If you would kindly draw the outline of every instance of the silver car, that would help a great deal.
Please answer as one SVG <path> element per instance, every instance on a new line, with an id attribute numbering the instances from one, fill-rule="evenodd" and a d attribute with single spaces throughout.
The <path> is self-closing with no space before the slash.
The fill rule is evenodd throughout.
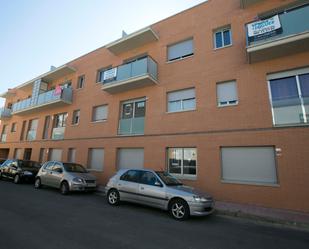
<path id="1" fill-rule="evenodd" d="M 198 191 L 189 186 L 185 186 L 178 180 L 176 178 L 165 172 L 142 169 L 128 169 L 118 171 L 109 181 L 105 189 L 108 203 L 111 205 L 118 205 L 122 201 L 127 201 L 147 205 L 169 211 L 172 217 L 178 220 L 184 220 L 190 216 L 202 216 L 211 214 L 214 210 L 214 201 L 212 197 L 207 194 Z"/>
<path id="2" fill-rule="evenodd" d="M 42 186 L 48 186 L 52 187 L 59 188 L 62 194 L 67 194 L 71 191 L 95 191 L 97 187 L 96 177 L 89 173 L 82 165 L 74 163 L 64 163 L 57 161 L 48 161 L 42 166 L 35 179 L 35 188 L 39 188 Z"/>

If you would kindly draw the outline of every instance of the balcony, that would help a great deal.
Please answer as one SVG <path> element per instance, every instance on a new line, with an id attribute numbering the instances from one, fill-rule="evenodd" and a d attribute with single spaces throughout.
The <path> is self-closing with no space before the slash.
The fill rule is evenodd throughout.
<path id="1" fill-rule="evenodd" d="M 21 114 L 33 112 L 44 108 L 61 106 L 72 103 L 72 89 L 70 88 L 64 88 L 61 93 L 62 94 L 56 94 L 54 90 L 50 91 L 40 94 L 39 95 L 37 100 L 36 103 L 33 103 L 33 100 L 30 98 L 24 100 L 13 104 L 12 109 L 12 114 Z"/>
<path id="2" fill-rule="evenodd" d="M 102 89 L 112 94 L 121 92 L 152 85 L 158 84 L 157 79 L 158 72 L 157 71 L 157 64 L 152 58 L 148 56 L 130 63 L 124 64 L 104 72 L 104 79 Z"/>
<path id="3" fill-rule="evenodd" d="M 137 118 L 124 119 L 120 119 L 119 122 L 119 127 L 118 134 L 121 135 L 143 135 L 144 133 L 144 129 L 145 117 L 135 117 Z"/>
<path id="4" fill-rule="evenodd" d="M 286 11 L 285 12 L 267 19 L 247 24 L 247 51 L 249 58 L 249 62 L 252 63 L 267 60 L 300 52 L 308 51 L 309 49 L 308 42 L 309 44 L 309 4 L 301 7 Z"/>
<path id="5" fill-rule="evenodd" d="M 105 46 L 111 52 L 116 55 L 132 50 L 145 45 L 149 43 L 157 41 L 159 39 L 156 33 L 149 27 L 146 28 L 141 30 L 140 30 L 129 35 L 126 35 L 120 39 L 117 40 Z"/>
<path id="6" fill-rule="evenodd" d="M 264 0 L 240 0 L 241 7 L 243 8 L 247 8 L 249 6 L 259 2 L 261 2 Z"/>
<path id="7" fill-rule="evenodd" d="M 0 108 L 0 120 L 7 119 L 5 118 L 10 118 L 11 116 L 11 114 L 12 110 L 8 108 L 6 108 L 2 107 L 4 108 Z"/>

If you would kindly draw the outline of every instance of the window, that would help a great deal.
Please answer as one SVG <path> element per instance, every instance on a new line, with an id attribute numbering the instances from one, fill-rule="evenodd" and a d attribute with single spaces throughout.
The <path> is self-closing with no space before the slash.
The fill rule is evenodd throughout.
<path id="1" fill-rule="evenodd" d="M 72 124 L 75 125 L 79 124 L 80 116 L 80 110 L 74 110 L 73 113 L 72 120 Z"/>
<path id="2" fill-rule="evenodd" d="M 99 106 L 93 107 L 92 116 L 92 122 L 96 122 L 103 121 L 107 119 L 108 111 L 108 106 L 106 105 L 103 105 Z"/>
<path id="3" fill-rule="evenodd" d="M 53 149 L 49 149 L 49 153 L 48 158 L 49 161 L 62 161 L 62 149 L 57 149 L 51 148 Z"/>
<path id="4" fill-rule="evenodd" d="M 196 176 L 197 158 L 197 152 L 196 148 L 169 148 L 168 151 L 168 171 L 169 173 L 181 176 L 185 176 L 194 177 Z"/>
<path id="5" fill-rule="evenodd" d="M 160 183 L 160 181 L 158 179 L 152 172 L 145 171 L 141 173 L 140 182 L 142 184 L 154 186 L 157 184 L 155 183 Z"/>
<path id="6" fill-rule="evenodd" d="M 55 140 L 59 140 L 64 139 L 64 136 L 66 124 L 66 120 L 68 115 L 67 113 L 60 113 L 62 114 L 58 114 L 54 115 L 54 121 L 52 133 L 52 139 Z"/>
<path id="7" fill-rule="evenodd" d="M 38 125 L 38 119 L 32 119 L 34 120 L 30 120 L 29 123 L 27 136 L 27 140 L 30 141 L 35 140 L 36 138 L 36 133 Z"/>
<path id="8" fill-rule="evenodd" d="M 41 163 L 43 163 L 44 160 L 45 150 L 46 152 L 45 148 L 40 148 L 39 156 L 39 160 L 37 160 Z"/>
<path id="9" fill-rule="evenodd" d="M 7 136 L 7 130 L 8 126 L 7 125 L 3 125 L 3 127 L 1 135 L 1 142 L 6 142 Z"/>
<path id="10" fill-rule="evenodd" d="M 229 81 L 231 82 L 218 83 L 217 86 L 217 100 L 218 106 L 222 106 L 235 105 L 238 103 L 238 98 L 236 81 Z"/>
<path id="11" fill-rule="evenodd" d="M 17 147 L 14 151 L 14 157 L 13 155 L 14 159 L 22 159 L 22 149 L 18 148 Z"/>
<path id="12" fill-rule="evenodd" d="M 89 149 L 88 158 L 88 164 L 91 170 L 99 171 L 103 171 L 104 165 L 104 149 L 98 148 L 91 148 L 93 149 Z"/>
<path id="13" fill-rule="evenodd" d="M 131 168 L 138 169 L 142 169 L 144 166 L 144 149 L 142 148 L 119 148 L 117 152 L 117 168 L 120 169 L 133 169 Z"/>
<path id="14" fill-rule="evenodd" d="M 75 163 L 76 155 L 76 149 L 72 148 L 69 148 L 68 153 L 68 162 L 73 163 Z"/>
<path id="15" fill-rule="evenodd" d="M 129 170 L 120 177 L 120 180 L 125 181 L 134 182 L 138 183 L 140 178 L 140 174 L 141 172 L 137 170 Z"/>
<path id="16" fill-rule="evenodd" d="M 231 28 L 230 27 L 226 27 L 215 31 L 214 34 L 214 39 L 215 49 L 220 48 L 228 46 L 232 44 L 231 32 Z"/>
<path id="17" fill-rule="evenodd" d="M 11 130 L 12 134 L 14 132 L 16 132 L 17 128 L 17 124 L 15 121 L 14 123 L 12 123 Z"/>
<path id="18" fill-rule="evenodd" d="M 104 81 L 104 72 L 108 70 L 112 69 L 112 66 L 107 66 L 109 67 L 102 68 L 97 71 L 97 83 L 101 82 L 102 84 Z"/>
<path id="19" fill-rule="evenodd" d="M 85 79 L 85 75 L 80 76 L 78 78 L 77 85 L 77 89 L 80 89 L 84 87 Z"/>
<path id="20" fill-rule="evenodd" d="M 277 78 L 270 76 L 269 85 L 270 96 L 272 108 L 273 117 L 273 121 L 274 125 L 286 125 L 309 124 L 309 73 L 302 73 L 302 70 L 301 73 L 292 75 L 287 75 L 287 77 Z"/>
<path id="21" fill-rule="evenodd" d="M 168 93 L 168 112 L 175 112 L 191 110 L 195 110 L 196 108 L 196 103 L 195 90 L 193 87 L 192 89 L 188 89 L 184 90 L 176 91 Z"/>
<path id="22" fill-rule="evenodd" d="M 23 141 L 24 139 L 25 134 L 26 126 L 27 121 L 23 121 L 22 126 L 20 137 L 20 141 Z"/>
<path id="23" fill-rule="evenodd" d="M 44 139 L 48 139 L 49 135 L 48 137 L 49 130 L 50 120 L 50 116 L 46 116 L 45 119 L 44 125 L 43 134 L 42 138 Z"/>
<path id="24" fill-rule="evenodd" d="M 118 134 L 121 135 L 139 135 L 144 134 L 144 128 L 146 109 L 146 102 L 145 98 L 141 98 L 143 99 L 139 99 L 122 102 L 121 105 L 119 125 Z"/>
<path id="25" fill-rule="evenodd" d="M 174 61 L 174 60 L 186 58 L 186 57 L 194 55 L 194 49 L 193 38 L 191 38 L 189 39 L 175 44 L 167 46 L 167 51 L 168 61 Z"/>
<path id="26" fill-rule="evenodd" d="M 44 165 L 44 169 L 49 170 L 51 171 L 54 165 L 54 162 L 49 162 Z"/>
<path id="27" fill-rule="evenodd" d="M 277 184 L 277 178 L 275 156 L 275 151 L 274 147 L 225 147 L 221 148 L 222 172 L 222 180 L 224 181 L 240 183 L 273 184 Z"/>

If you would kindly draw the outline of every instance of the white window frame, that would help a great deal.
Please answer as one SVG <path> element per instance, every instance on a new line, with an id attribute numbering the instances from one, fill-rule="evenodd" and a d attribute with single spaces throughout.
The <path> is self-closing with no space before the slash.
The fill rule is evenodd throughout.
<path id="1" fill-rule="evenodd" d="M 214 29 L 213 36 L 214 48 L 215 50 L 224 48 L 229 47 L 233 45 L 232 35 L 232 31 L 231 26 L 227 26 L 225 27 L 216 29 L 215 31 Z M 231 44 L 225 45 L 224 41 L 224 37 L 223 33 L 228 30 L 229 31 L 230 37 L 230 43 Z M 216 35 L 217 33 L 221 33 L 222 46 L 221 47 L 217 47 L 216 39 Z"/>
<path id="2" fill-rule="evenodd" d="M 102 104 L 104 105 L 99 105 L 92 107 L 91 121 L 92 123 L 96 123 L 105 122 L 108 118 L 108 104 Z M 106 114 L 107 112 L 106 117 L 107 118 L 103 119 L 95 120 L 94 117 L 94 112 L 96 108 L 100 108 L 98 107 L 106 107 L 107 109 Z"/>
<path id="3" fill-rule="evenodd" d="M 167 157 L 166 155 L 167 167 L 167 172 L 172 175 L 178 178 L 178 179 L 195 180 L 197 179 L 198 171 L 198 160 L 197 156 L 198 152 L 197 151 L 197 147 L 168 147 L 166 151 Z M 183 171 L 184 165 L 183 167 L 184 155 L 184 150 L 187 149 L 195 149 L 196 153 L 196 166 L 195 171 L 196 169 L 196 174 L 194 175 L 188 174 L 184 174 Z M 182 151 L 181 174 L 174 173 L 170 173 L 169 156 L 169 150 L 171 149 L 181 149 Z"/>
<path id="4" fill-rule="evenodd" d="M 196 96 L 196 88 L 192 87 L 194 88 L 181 89 L 173 91 L 167 92 L 167 113 L 175 113 L 191 111 L 195 111 L 197 109 Z M 169 101 L 169 94 L 174 93 L 175 93 L 187 90 L 192 90 L 190 89 L 194 89 L 195 95 L 195 97 L 194 98 L 178 99 L 180 100 Z M 184 109 L 184 105 L 183 102 L 190 100 L 195 100 L 195 106 L 194 108 Z M 176 102 L 180 102 L 180 110 L 172 111 L 169 110 L 169 105 L 170 103 L 174 103 Z"/>
<path id="5" fill-rule="evenodd" d="M 192 57 L 193 55 L 194 57 L 195 52 L 194 39 L 195 38 L 192 37 L 179 41 L 178 42 L 167 45 L 166 58 L 167 56 L 167 63 L 170 63 L 181 60 Z M 180 44 L 184 42 L 188 41 L 191 40 L 192 40 L 193 47 L 192 54 L 183 55 L 179 57 L 173 59 L 169 59 L 169 48 L 176 45 Z"/>
<path id="6" fill-rule="evenodd" d="M 216 84 L 217 98 L 217 106 L 220 107 L 235 106 L 239 104 L 238 86 L 238 85 L 236 80 L 231 80 L 229 81 L 219 82 Z M 237 96 L 237 100 L 229 101 L 225 104 L 221 104 L 219 101 L 218 96 L 219 98 L 218 93 L 218 85 L 222 84 L 231 83 L 231 82 L 235 82 Z"/>
<path id="7" fill-rule="evenodd" d="M 305 74 L 309 74 L 309 68 L 300 68 L 302 69 L 291 70 L 283 72 L 276 73 L 270 74 L 267 75 L 267 84 L 269 96 L 270 106 L 271 106 L 272 118 L 273 126 L 277 127 L 284 126 L 304 126 L 309 125 L 309 119 L 307 116 L 309 113 L 306 113 L 306 111 L 303 98 L 302 97 L 301 88 L 300 86 L 299 75 Z M 287 78 L 285 77 L 296 77 L 296 80 L 298 93 L 299 99 L 300 97 L 302 111 L 303 113 L 304 123 L 294 124 L 276 124 L 275 121 L 274 111 L 272 98 L 271 87 L 270 88 L 271 82 L 269 81 L 283 78 Z"/>

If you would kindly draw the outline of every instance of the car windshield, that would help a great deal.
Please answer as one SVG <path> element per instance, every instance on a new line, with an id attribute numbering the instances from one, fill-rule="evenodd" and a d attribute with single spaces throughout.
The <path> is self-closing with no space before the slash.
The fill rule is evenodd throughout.
<path id="1" fill-rule="evenodd" d="M 38 168 L 38 170 L 41 166 L 41 164 L 37 162 L 33 161 L 29 161 L 19 160 L 18 163 L 19 167 L 23 169 L 24 168 Z"/>
<path id="2" fill-rule="evenodd" d="M 73 163 L 63 163 L 63 165 L 66 171 L 68 172 L 83 173 L 87 173 L 87 171 L 82 165 Z"/>
<path id="3" fill-rule="evenodd" d="M 171 175 L 166 172 L 156 172 L 157 174 L 164 183 L 168 186 L 174 186 L 183 185 L 180 181 Z"/>

